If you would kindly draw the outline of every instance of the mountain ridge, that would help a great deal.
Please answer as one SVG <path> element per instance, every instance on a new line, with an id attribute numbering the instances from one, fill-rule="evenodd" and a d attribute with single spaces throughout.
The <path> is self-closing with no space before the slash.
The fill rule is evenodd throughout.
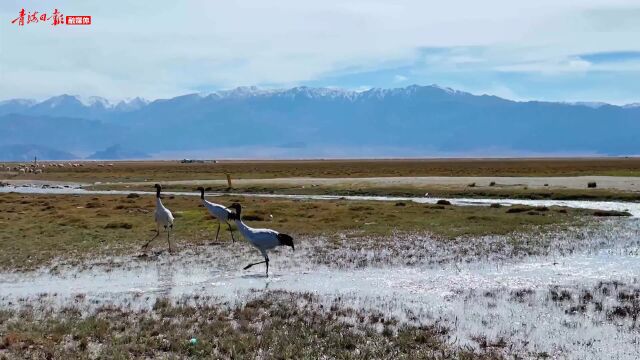
<path id="1" fill-rule="evenodd" d="M 78 153 L 93 153 L 115 144 L 149 154 L 207 152 L 215 154 L 221 149 L 279 149 L 276 153 L 335 156 L 361 156 L 360 148 L 384 156 L 384 149 L 399 149 L 393 156 L 405 154 L 416 156 L 440 153 L 485 153 L 487 149 L 500 149 L 502 155 L 522 153 L 628 155 L 640 155 L 640 107 L 590 103 L 571 104 L 556 102 L 532 101 L 520 102 L 489 95 L 478 95 L 434 85 L 426 86 L 414 85 L 402 88 L 358 91 L 338 89 L 301 87 L 273 90 L 248 87 L 207 94 L 191 94 L 148 102 L 142 100 L 132 109 L 107 108 L 101 99 L 93 99 L 85 105 L 77 98 L 69 95 L 32 105 L 27 101 L 0 102 L 0 124 L 7 135 L 0 139 L 0 145 L 25 142 L 35 138 L 43 145 Z M 336 149 L 329 153 L 325 149 Z"/>
<path id="2" fill-rule="evenodd" d="M 253 97 L 293 97 L 297 96 L 316 97 L 327 97 L 331 98 L 342 97 L 353 100 L 364 97 L 376 97 L 380 98 L 389 95 L 410 94 L 419 89 L 428 88 L 441 91 L 451 95 L 457 95 L 481 97 L 490 97 L 506 101 L 520 103 L 534 102 L 560 104 L 598 108 L 604 106 L 609 106 L 625 108 L 631 108 L 640 107 L 640 102 L 636 102 L 619 105 L 598 101 L 575 101 L 571 102 L 555 101 L 529 100 L 521 101 L 509 99 L 489 94 L 476 94 L 434 84 L 421 86 L 415 84 L 404 87 L 392 88 L 372 88 L 365 90 L 356 90 L 328 87 L 319 87 L 299 86 L 288 88 L 262 88 L 255 86 L 240 86 L 232 89 L 201 93 L 189 93 L 169 98 L 161 98 L 153 100 L 148 100 L 141 97 L 128 98 L 120 101 L 114 101 L 98 96 L 84 96 L 64 94 L 53 96 L 41 101 L 25 98 L 16 98 L 0 100 L 0 112 L 3 106 L 11 103 L 27 107 L 37 106 L 55 108 L 66 102 L 75 102 L 85 107 L 97 107 L 105 109 L 120 109 L 136 110 L 155 102 L 164 102 L 180 98 L 191 97 L 201 99 L 237 99 Z"/>

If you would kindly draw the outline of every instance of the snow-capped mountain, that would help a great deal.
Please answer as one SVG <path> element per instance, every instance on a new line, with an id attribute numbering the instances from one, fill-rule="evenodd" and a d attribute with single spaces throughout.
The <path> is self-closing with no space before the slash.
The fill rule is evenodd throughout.
<path id="1" fill-rule="evenodd" d="M 111 107 L 115 110 L 124 112 L 137 110 L 149 104 L 149 101 L 140 97 L 133 98 L 127 99 L 121 101 Z"/>
<path id="2" fill-rule="evenodd" d="M 82 117 L 96 119 L 103 118 L 115 112 L 125 112 L 137 110 L 147 105 L 148 101 L 138 97 L 121 101 L 116 103 L 102 97 L 95 96 L 85 97 L 74 95 L 62 94 L 64 95 L 55 96 L 40 102 L 28 99 L 20 99 L 8 100 L 0 102 L 0 115 L 13 113 L 37 115 L 56 116 Z"/>
<path id="3" fill-rule="evenodd" d="M 590 101 L 592 102 L 583 101 L 581 102 L 567 102 L 566 104 L 577 106 L 584 106 L 596 109 L 601 107 L 604 106 L 610 105 L 610 104 L 602 102 L 598 102 Z"/>
<path id="4" fill-rule="evenodd" d="M 304 151 L 304 156 L 339 154 L 343 156 L 362 156 L 361 148 L 384 157 L 386 149 L 395 149 L 392 156 L 426 156 L 444 153 L 486 154 L 486 148 L 507 155 L 515 153 L 558 154 L 606 154 L 613 155 L 640 154 L 640 106 L 619 106 L 588 103 L 518 102 L 487 95 L 476 95 L 443 87 L 415 85 L 396 89 L 370 89 L 362 91 L 328 88 L 295 87 L 288 89 L 265 89 L 245 87 L 205 94 L 191 94 L 149 102 L 139 98 L 114 103 L 101 98 L 83 98 L 67 95 L 56 96 L 41 102 L 13 100 L 0 102 L 0 128 L 5 136 L 0 137 L 0 145 L 27 143 L 46 146 L 74 153 L 91 153 L 115 144 L 151 154 L 161 152 L 183 152 L 222 149 L 275 148 L 294 157 Z"/>

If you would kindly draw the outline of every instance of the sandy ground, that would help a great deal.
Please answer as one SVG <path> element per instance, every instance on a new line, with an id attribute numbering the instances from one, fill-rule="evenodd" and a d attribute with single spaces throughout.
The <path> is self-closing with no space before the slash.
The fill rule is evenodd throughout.
<path id="1" fill-rule="evenodd" d="M 264 179 L 234 179 L 233 183 L 239 185 L 267 185 L 271 184 L 278 185 L 303 186 L 322 185 L 328 186 L 345 185 L 380 186 L 457 186 L 464 186 L 475 182 L 477 187 L 488 187 L 491 182 L 495 182 L 497 186 L 526 186 L 532 188 L 544 188 L 546 183 L 551 188 L 586 189 L 589 182 L 597 182 L 597 188 L 626 191 L 640 191 L 640 177 L 589 176 L 579 177 L 384 177 L 362 178 L 286 178 Z M 225 185 L 227 180 L 187 180 L 185 181 L 164 181 L 164 185 Z M 104 184 L 141 185 L 149 184 L 149 182 L 131 182 L 129 183 L 102 183 Z"/>

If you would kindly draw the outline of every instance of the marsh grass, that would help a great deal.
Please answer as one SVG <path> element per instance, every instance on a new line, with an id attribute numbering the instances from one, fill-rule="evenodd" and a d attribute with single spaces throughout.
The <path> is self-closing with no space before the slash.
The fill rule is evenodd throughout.
<path id="1" fill-rule="evenodd" d="M 6 312 L 0 327 L 0 354 L 21 358 L 172 358 L 314 358 L 338 358 L 343 359 L 380 358 L 499 359 L 503 356 L 488 348 L 477 350 L 457 347 L 448 334 L 449 329 L 440 325 L 403 325 L 392 317 L 345 306 L 338 301 L 326 307 L 314 295 L 273 291 L 254 296 L 244 303 L 230 306 L 201 303 L 174 303 L 160 298 L 150 310 L 133 311 L 118 307 L 106 306 L 85 314 L 72 308 L 66 312 L 39 312 L 31 310 Z M 197 340 L 194 344 L 189 341 L 193 338 Z"/>
<path id="2" fill-rule="evenodd" d="M 637 321 L 640 317 L 640 287 L 637 280 L 631 283 L 624 283 L 617 281 L 601 281 L 591 288 L 570 288 L 550 287 L 548 298 L 557 306 L 564 308 L 565 313 L 570 315 L 587 317 L 596 322 L 610 322 L 621 328 L 628 329 L 635 332 L 640 332 L 640 325 Z"/>
<path id="3" fill-rule="evenodd" d="M 92 256 L 108 256 L 139 253 L 140 246 L 154 235 L 155 225 L 153 218 L 155 203 L 153 195 L 130 198 L 124 195 L 95 196 L 77 195 L 35 195 L 3 194 L 0 198 L 0 268 L 7 270 L 27 270 L 50 264 L 55 258 L 73 264 Z M 328 201 L 304 201 L 279 199 L 230 197 L 215 197 L 211 200 L 224 204 L 240 201 L 246 210 L 243 215 L 250 226 L 272 228 L 295 236 L 324 236 L 329 242 L 341 241 L 341 234 L 349 234 L 349 241 L 358 246 L 358 239 L 374 236 L 380 238 L 399 232 L 430 233 L 443 241 L 463 237 L 475 237 L 492 234 L 496 235 L 533 230 L 539 231 L 549 225 L 575 224 L 582 218 L 578 215 L 588 213 L 581 210 L 562 209 L 558 211 L 537 212 L 535 208 L 528 212 L 512 214 L 503 208 L 426 205 L 408 202 L 402 206 L 386 202 L 332 200 Z M 195 197 L 169 197 L 164 198 L 164 204 L 172 210 L 176 219 L 172 238 L 177 247 L 206 245 L 214 238 L 217 225 Z M 220 242 L 231 242 L 227 227 L 223 224 L 220 233 Z M 158 248 L 166 248 L 166 237 L 163 233 L 152 245 Z"/>

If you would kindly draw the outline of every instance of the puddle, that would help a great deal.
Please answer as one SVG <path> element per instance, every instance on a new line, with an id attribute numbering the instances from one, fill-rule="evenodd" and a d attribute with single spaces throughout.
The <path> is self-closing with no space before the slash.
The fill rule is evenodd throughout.
<path id="1" fill-rule="evenodd" d="M 239 193 L 221 193 L 211 192 L 206 196 L 236 196 L 266 198 L 276 198 L 306 200 L 338 200 L 361 201 L 410 201 L 418 203 L 433 204 L 442 199 L 450 201 L 453 205 L 466 206 L 488 206 L 495 203 L 507 206 L 517 205 L 540 206 L 557 206 L 582 209 L 587 209 L 613 211 L 628 211 L 634 217 L 640 217 L 640 203 L 636 202 L 604 201 L 569 200 L 539 200 L 517 199 L 488 199 L 409 197 L 369 196 L 310 195 Z M 0 187 L 0 193 L 47 194 L 108 195 L 126 195 L 132 193 L 143 195 L 154 195 L 156 192 L 109 190 L 86 190 L 77 185 L 65 185 L 43 186 L 39 184 L 25 184 L 20 186 L 11 185 Z M 164 192 L 165 195 L 184 196 L 200 196 L 200 193 L 188 192 Z"/>

